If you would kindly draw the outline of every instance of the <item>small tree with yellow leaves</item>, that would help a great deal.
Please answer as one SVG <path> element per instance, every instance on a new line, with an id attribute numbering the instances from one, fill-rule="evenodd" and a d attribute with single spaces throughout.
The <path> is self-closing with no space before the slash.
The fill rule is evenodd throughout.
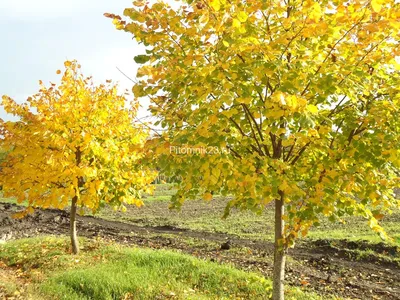
<path id="1" fill-rule="evenodd" d="M 67 61 L 60 85 L 52 84 L 46 88 L 40 80 L 40 91 L 24 104 L 18 104 L 7 96 L 2 96 L 2 105 L 7 113 L 17 116 L 19 121 L 0 121 L 0 127 L 2 136 L 1 147 L 9 152 L 1 167 L 0 179 L 3 185 L 4 195 L 17 197 L 19 203 L 27 200 L 28 206 L 20 216 L 33 212 L 35 207 L 62 209 L 70 205 L 70 231 L 73 254 L 78 253 L 79 249 L 76 233 L 76 215 L 78 206 L 96 212 L 102 205 L 107 204 L 125 210 L 124 204 L 141 205 L 140 194 L 144 191 L 148 191 L 155 174 L 141 165 L 147 133 L 141 126 L 134 122 L 138 105 L 137 101 L 128 105 L 125 97 L 118 94 L 117 87 L 109 81 L 104 85 L 95 85 L 90 78 L 84 78 L 76 61 Z"/>

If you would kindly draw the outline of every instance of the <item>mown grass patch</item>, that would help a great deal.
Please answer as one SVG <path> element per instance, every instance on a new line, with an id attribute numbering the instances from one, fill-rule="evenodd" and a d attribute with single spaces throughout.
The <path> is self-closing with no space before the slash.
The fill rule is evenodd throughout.
<path id="1" fill-rule="evenodd" d="M 0 246 L 0 260 L 9 268 L 23 271 L 33 286 L 32 290 L 44 299 L 175 299 L 267 299 L 271 292 L 271 282 L 259 274 L 241 271 L 228 265 L 222 265 L 172 251 L 133 248 L 107 243 L 101 240 L 81 240 L 82 250 L 80 255 L 74 256 L 68 253 L 69 243 L 68 238 L 42 237 L 38 238 L 25 239 L 9 242 Z M 324 299 L 317 295 L 290 288 L 287 294 L 287 299 Z"/>

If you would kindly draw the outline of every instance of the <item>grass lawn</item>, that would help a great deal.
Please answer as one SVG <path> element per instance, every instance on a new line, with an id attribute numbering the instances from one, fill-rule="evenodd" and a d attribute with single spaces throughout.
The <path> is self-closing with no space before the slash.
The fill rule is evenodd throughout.
<path id="1" fill-rule="evenodd" d="M 154 184 L 155 190 L 154 188 L 154 193 L 151 195 L 144 195 L 142 199 L 146 202 L 157 201 L 168 201 L 170 200 L 172 195 L 174 195 L 176 191 L 173 187 L 173 184 L 166 183 L 164 184 Z"/>
<path id="2" fill-rule="evenodd" d="M 0 245 L 0 261 L 2 269 L 19 275 L 28 287 L 24 295 L 36 299 L 66 299 L 70 300 L 93 299 L 266 299 L 271 292 L 271 282 L 258 274 L 241 271 L 232 267 L 194 258 L 178 252 L 137 248 L 130 248 L 108 243 L 101 240 L 81 240 L 82 248 L 81 254 L 76 256 L 68 254 L 69 242 L 68 238 L 41 237 L 17 240 Z M 289 288 L 287 292 L 287 299 L 323 299 L 315 294 L 305 293 L 296 288 Z M 10 279 L 8 283 L 0 282 L 6 290 L 18 292 L 20 282 Z"/>

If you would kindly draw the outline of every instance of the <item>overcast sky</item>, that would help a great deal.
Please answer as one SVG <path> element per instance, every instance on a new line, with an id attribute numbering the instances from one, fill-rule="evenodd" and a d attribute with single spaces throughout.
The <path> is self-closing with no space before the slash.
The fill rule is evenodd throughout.
<path id="1" fill-rule="evenodd" d="M 108 12 L 122 15 L 123 9 L 132 5 L 132 0 L 0 0 L 0 96 L 5 94 L 20 102 L 25 101 L 27 97 L 37 92 L 39 88 L 38 81 L 43 80 L 46 84 L 50 81 L 57 82 L 60 77 L 55 74 L 57 69 L 63 69 L 63 61 L 77 59 L 81 65 L 85 76 L 93 75 L 95 81 L 104 81 L 110 79 L 120 82 L 121 87 L 131 89 L 132 83 L 117 70 L 117 66 L 132 78 L 136 73 L 136 66 L 133 60 L 134 56 L 143 51 L 136 43 L 128 33 L 117 31 L 112 24 L 112 20 L 104 17 L 103 13 Z M 9 119 L 1 108 L 0 118 Z M 142 116 L 147 114 L 142 111 Z"/>

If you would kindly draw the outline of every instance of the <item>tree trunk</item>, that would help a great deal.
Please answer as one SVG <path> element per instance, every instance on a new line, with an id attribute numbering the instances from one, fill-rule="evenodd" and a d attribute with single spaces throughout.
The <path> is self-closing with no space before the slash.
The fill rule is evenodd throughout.
<path id="1" fill-rule="evenodd" d="M 79 243 L 77 238 L 76 223 L 76 219 L 77 203 L 78 197 L 76 196 L 75 195 L 72 199 L 70 214 L 70 236 L 71 240 L 72 252 L 74 254 L 78 254 L 79 252 Z"/>
<path id="2" fill-rule="evenodd" d="M 77 238 L 76 221 L 76 217 L 77 207 L 78 197 L 77 195 L 80 191 L 84 184 L 83 177 L 77 177 L 78 185 L 75 196 L 72 198 L 70 214 L 70 236 L 71 240 L 72 252 L 74 254 L 78 254 L 79 252 L 79 243 Z M 77 148 L 75 153 L 76 165 L 79 167 L 82 157 L 82 153 L 79 146 Z"/>
<path id="3" fill-rule="evenodd" d="M 284 221 L 282 217 L 284 213 L 284 192 L 280 191 L 279 193 L 281 197 L 275 200 L 275 232 L 274 255 L 273 282 L 273 300 L 284 300 L 284 279 L 285 273 L 286 251 L 284 244 L 283 246 L 283 241 Z"/>

